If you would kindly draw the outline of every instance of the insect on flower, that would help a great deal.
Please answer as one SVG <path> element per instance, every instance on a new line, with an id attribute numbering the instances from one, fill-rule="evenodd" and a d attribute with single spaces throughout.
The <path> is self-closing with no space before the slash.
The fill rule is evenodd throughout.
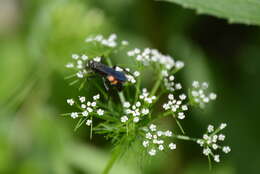
<path id="1" fill-rule="evenodd" d="M 120 91 L 123 89 L 123 85 L 127 80 L 127 78 L 124 72 L 116 70 L 116 67 L 114 67 L 112 68 L 106 65 L 96 61 L 92 60 L 88 62 L 87 67 L 88 67 L 95 72 L 99 74 L 103 77 L 102 80 L 103 78 L 104 85 L 107 90 L 109 90 L 109 86 L 113 86 L 117 88 L 116 89 Z"/>

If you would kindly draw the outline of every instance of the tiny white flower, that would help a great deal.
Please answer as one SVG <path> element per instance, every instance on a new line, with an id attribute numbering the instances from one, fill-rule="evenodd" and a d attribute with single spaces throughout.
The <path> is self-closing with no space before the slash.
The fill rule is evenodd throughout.
<path id="1" fill-rule="evenodd" d="M 220 128 L 221 130 L 225 128 L 227 125 L 226 123 L 221 123 Z"/>
<path id="2" fill-rule="evenodd" d="M 157 131 L 157 134 L 160 138 L 160 136 L 164 135 L 164 132 L 160 131 Z"/>
<path id="3" fill-rule="evenodd" d="M 178 97 L 182 100 L 185 100 L 186 99 L 186 95 L 184 94 L 182 94 Z"/>
<path id="4" fill-rule="evenodd" d="M 77 63 L 78 65 L 82 65 L 84 63 L 80 60 L 78 60 Z"/>
<path id="5" fill-rule="evenodd" d="M 208 97 L 204 97 L 203 100 L 204 103 L 208 103 L 209 102 L 209 98 Z"/>
<path id="6" fill-rule="evenodd" d="M 133 73 L 135 77 L 138 77 L 140 74 L 140 72 L 138 71 L 136 71 Z"/>
<path id="7" fill-rule="evenodd" d="M 100 98 L 100 94 L 98 94 L 94 96 L 93 97 L 94 100 L 98 100 Z"/>
<path id="8" fill-rule="evenodd" d="M 149 155 L 153 156 L 156 155 L 156 150 L 155 149 L 151 149 L 149 152 Z"/>
<path id="9" fill-rule="evenodd" d="M 86 111 L 82 112 L 82 115 L 86 117 L 87 115 L 88 117 L 88 113 L 89 112 Z"/>
<path id="10" fill-rule="evenodd" d="M 224 141 L 225 137 L 225 135 L 224 134 L 220 134 L 219 133 L 218 138 L 220 141 Z"/>
<path id="11" fill-rule="evenodd" d="M 184 119 L 185 117 L 185 116 L 183 112 L 179 112 L 178 115 L 179 120 L 180 119 Z"/>
<path id="12" fill-rule="evenodd" d="M 169 94 L 168 97 L 171 101 L 172 100 L 174 99 L 174 95 L 173 94 Z"/>
<path id="13" fill-rule="evenodd" d="M 104 110 L 100 109 L 98 109 L 97 112 L 98 115 L 100 116 L 104 115 Z"/>
<path id="14" fill-rule="evenodd" d="M 164 146 L 163 145 L 159 145 L 158 149 L 161 151 L 164 150 Z"/>
<path id="15" fill-rule="evenodd" d="M 175 86 L 176 89 L 178 90 L 182 89 L 182 85 L 179 83 L 178 82 Z"/>
<path id="16" fill-rule="evenodd" d="M 200 86 L 199 82 L 197 81 L 193 81 L 192 86 L 195 88 L 199 88 Z"/>
<path id="17" fill-rule="evenodd" d="M 140 117 L 134 117 L 133 122 L 137 123 L 137 121 L 138 123 L 140 119 L 138 118 Z"/>
<path id="18" fill-rule="evenodd" d="M 97 57 L 93 58 L 94 61 L 99 62 L 101 61 L 101 57 Z"/>
<path id="19" fill-rule="evenodd" d="M 216 143 L 218 138 L 218 135 L 214 135 L 212 138 L 212 142 Z"/>
<path id="20" fill-rule="evenodd" d="M 120 43 L 125 46 L 128 45 L 128 41 L 124 40 Z"/>
<path id="21" fill-rule="evenodd" d="M 200 139 L 198 140 L 197 141 L 197 145 L 198 143 L 201 147 L 202 146 L 204 145 L 204 141 Z"/>
<path id="22" fill-rule="evenodd" d="M 207 156 L 211 153 L 211 150 L 208 148 L 204 148 L 203 150 L 203 154 Z"/>
<path id="23" fill-rule="evenodd" d="M 175 78 L 172 74 L 169 78 L 170 81 L 173 81 Z"/>
<path id="24" fill-rule="evenodd" d="M 218 96 L 214 93 L 211 93 L 210 92 L 209 97 L 211 100 L 215 100 L 217 97 Z"/>
<path id="25" fill-rule="evenodd" d="M 73 68 L 74 66 L 74 64 L 73 63 L 70 63 L 66 64 L 66 67 L 69 68 Z"/>
<path id="26" fill-rule="evenodd" d="M 203 82 L 202 84 L 202 88 L 205 89 L 209 88 L 208 87 L 208 83 L 207 82 Z"/>
<path id="27" fill-rule="evenodd" d="M 83 72 L 80 71 L 76 74 L 78 78 L 83 78 L 84 77 Z"/>
<path id="28" fill-rule="evenodd" d="M 152 131 L 156 131 L 156 125 L 152 124 L 149 126 L 150 131 L 151 130 Z"/>
<path id="29" fill-rule="evenodd" d="M 176 149 L 176 144 L 172 143 L 170 143 L 169 146 L 170 149 L 172 150 Z"/>
<path id="30" fill-rule="evenodd" d="M 79 55 L 75 54 L 72 54 L 72 59 L 76 59 L 75 60 L 79 58 Z"/>
<path id="31" fill-rule="evenodd" d="M 184 66 L 184 62 L 180 61 L 176 61 L 176 64 L 175 65 L 177 69 L 183 68 Z"/>
<path id="32" fill-rule="evenodd" d="M 214 161 L 216 162 L 220 162 L 220 160 L 219 155 L 214 155 Z"/>
<path id="33" fill-rule="evenodd" d="M 214 126 L 212 125 L 208 125 L 207 131 L 210 133 L 214 131 Z"/>
<path id="34" fill-rule="evenodd" d="M 136 48 L 134 50 L 135 54 L 139 54 L 140 53 L 140 49 Z"/>
<path id="35" fill-rule="evenodd" d="M 87 57 L 84 53 L 81 57 L 81 59 L 85 61 L 86 60 L 88 59 L 88 55 Z"/>
<path id="36" fill-rule="evenodd" d="M 182 105 L 182 109 L 183 111 L 187 111 L 188 109 L 187 105 Z"/>
<path id="37" fill-rule="evenodd" d="M 149 143 L 149 141 L 143 141 L 143 143 L 142 143 L 144 147 L 148 147 Z"/>
<path id="38" fill-rule="evenodd" d="M 87 120 L 86 123 L 87 126 L 90 126 L 92 124 L 92 120 Z"/>
<path id="39" fill-rule="evenodd" d="M 86 107 L 86 105 L 85 104 L 81 104 L 81 108 L 85 109 Z"/>
<path id="40" fill-rule="evenodd" d="M 143 108 L 141 112 L 142 112 L 143 115 L 145 115 L 149 114 L 149 109 Z"/>
<path id="41" fill-rule="evenodd" d="M 136 107 L 140 107 L 141 106 L 141 102 L 137 101 L 139 102 L 136 102 L 135 106 L 136 104 Z"/>
<path id="42" fill-rule="evenodd" d="M 122 72 L 123 70 L 123 69 L 117 66 L 116 65 L 115 70 L 118 71 Z"/>
<path id="43" fill-rule="evenodd" d="M 78 117 L 78 113 L 76 112 L 72 112 L 71 115 L 72 118 L 74 119 Z"/>
<path id="44" fill-rule="evenodd" d="M 197 97 L 199 96 L 199 93 L 196 91 L 194 90 L 190 93 L 192 93 L 192 96 Z"/>
<path id="45" fill-rule="evenodd" d="M 94 111 L 93 110 L 91 107 L 87 107 L 87 110 L 89 113 Z"/>
<path id="46" fill-rule="evenodd" d="M 162 70 L 161 74 L 162 72 L 162 76 L 167 77 L 168 75 L 168 74 L 167 70 Z"/>
<path id="47" fill-rule="evenodd" d="M 209 138 L 210 137 L 206 134 L 204 134 L 203 137 L 204 140 L 208 140 Z"/>
<path id="48" fill-rule="evenodd" d="M 128 102 L 124 102 L 123 105 L 125 108 L 129 108 L 130 107 L 130 103 Z"/>
<path id="49" fill-rule="evenodd" d="M 83 96 L 81 97 L 79 97 L 80 102 L 82 103 L 86 101 L 85 97 Z"/>
<path id="50" fill-rule="evenodd" d="M 146 132 L 146 138 L 148 139 L 152 139 L 152 135 L 149 131 L 147 134 Z"/>
<path id="51" fill-rule="evenodd" d="M 73 99 L 67 99 L 67 103 L 71 106 L 75 103 Z"/>
<path id="52" fill-rule="evenodd" d="M 126 116 L 122 116 L 121 118 L 121 122 L 125 123 L 128 119 L 128 117 Z"/>
<path id="53" fill-rule="evenodd" d="M 97 106 L 96 105 L 96 102 L 92 102 L 91 105 L 93 107 Z"/>
<path id="54" fill-rule="evenodd" d="M 168 137 L 171 137 L 172 136 L 172 132 L 168 130 L 164 132 L 164 135 Z"/>
<path id="55" fill-rule="evenodd" d="M 213 144 L 212 147 L 215 151 L 218 147 L 218 145 L 217 144 Z"/>
<path id="56" fill-rule="evenodd" d="M 232 149 L 228 146 L 224 146 L 222 149 L 224 153 L 229 153 L 231 150 Z"/>

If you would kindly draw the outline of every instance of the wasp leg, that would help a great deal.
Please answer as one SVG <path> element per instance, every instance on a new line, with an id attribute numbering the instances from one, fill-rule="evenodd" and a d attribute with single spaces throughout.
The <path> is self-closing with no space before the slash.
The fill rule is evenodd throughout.
<path id="1" fill-rule="evenodd" d="M 103 82 L 104 85 L 106 90 L 109 91 L 110 88 L 109 87 L 105 78 L 104 77 L 102 78 Z"/>

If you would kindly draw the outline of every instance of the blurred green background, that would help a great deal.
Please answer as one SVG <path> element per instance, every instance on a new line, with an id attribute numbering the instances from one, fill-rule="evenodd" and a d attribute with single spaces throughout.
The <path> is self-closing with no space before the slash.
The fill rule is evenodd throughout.
<path id="1" fill-rule="evenodd" d="M 96 174 L 101 172 L 109 158 L 112 146 L 101 136 L 95 136 L 93 140 L 89 141 L 89 132 L 87 128 L 80 128 L 77 132 L 73 132 L 75 120 L 65 118 L 58 115 L 69 110 L 65 99 L 78 95 L 77 89 L 69 86 L 64 77 L 70 73 L 64 66 L 70 59 L 70 54 L 78 52 L 83 45 L 85 37 L 91 34 L 101 33 L 105 35 L 116 32 L 119 38 L 129 40 L 131 48 L 138 47 L 153 47 L 178 59 L 185 61 L 186 67 L 180 72 L 178 77 L 186 86 L 190 85 L 192 80 L 210 81 L 210 86 L 218 95 L 218 100 L 205 111 L 194 110 L 189 118 L 182 123 L 189 134 L 199 138 L 209 123 L 218 124 L 223 121 L 228 123 L 228 127 L 225 131 L 227 138 L 226 143 L 231 146 L 232 150 L 230 154 L 221 156 L 221 163 L 213 165 L 213 171 L 209 172 L 207 160 L 201 153 L 201 149 L 192 143 L 178 142 L 178 147 L 176 151 L 165 154 L 140 167 L 134 157 L 123 159 L 114 166 L 111 174 L 159 174 L 202 174 L 206 173 L 229 174 L 259 173 L 260 153 L 259 147 L 260 143 L 259 130 L 260 116 L 258 111 L 260 104 L 260 31 L 258 27 L 235 24 L 228 24 L 226 20 L 196 14 L 193 10 L 188 10 L 174 4 L 147 0 L 91 0 L 0 0 L 0 153 L 0 174 Z M 116 59 L 127 62 L 125 54 Z"/>

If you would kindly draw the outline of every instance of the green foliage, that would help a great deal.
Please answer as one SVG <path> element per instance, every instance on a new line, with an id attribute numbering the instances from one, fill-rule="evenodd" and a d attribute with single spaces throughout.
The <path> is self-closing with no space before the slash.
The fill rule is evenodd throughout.
<path id="1" fill-rule="evenodd" d="M 251 25 L 260 25 L 260 1 L 256 0 L 202 0 L 167 0 L 165 1 L 173 2 L 187 8 L 195 9 L 199 14 L 206 14 L 215 16 L 220 18 L 224 18 L 226 19 L 231 23 L 241 23 Z"/>

